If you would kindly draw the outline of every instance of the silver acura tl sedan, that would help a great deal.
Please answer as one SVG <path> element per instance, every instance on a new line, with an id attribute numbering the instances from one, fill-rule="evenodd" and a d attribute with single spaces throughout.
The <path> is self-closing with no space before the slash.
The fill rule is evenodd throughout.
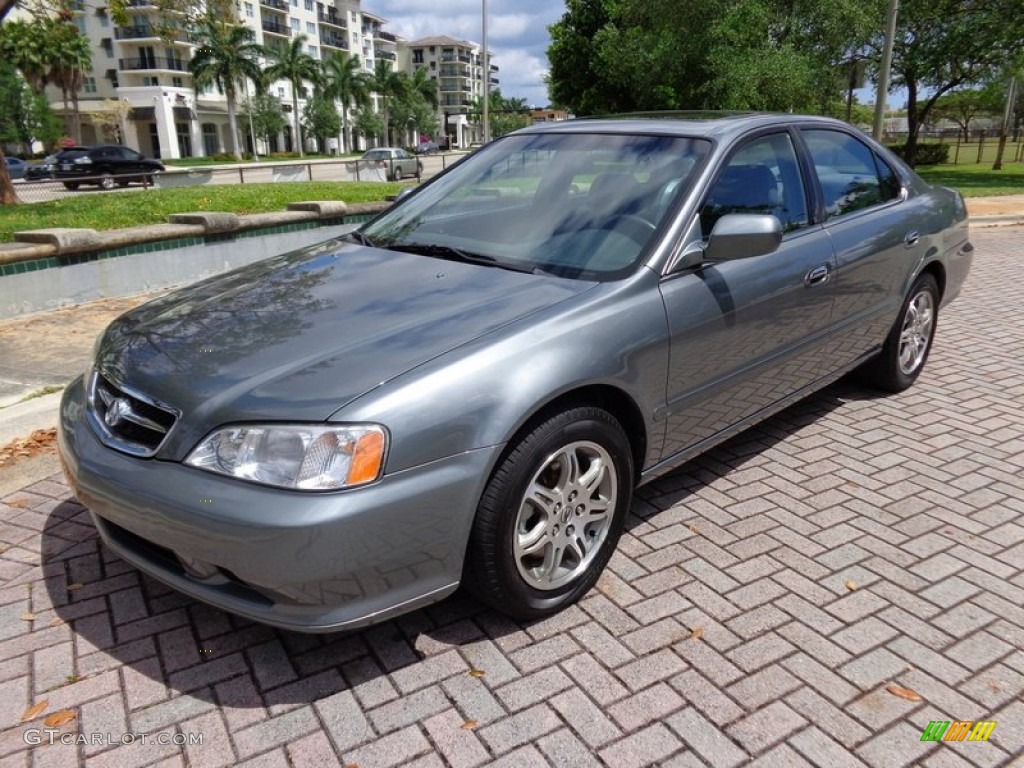
<path id="1" fill-rule="evenodd" d="M 296 630 L 325 631 L 366 625 L 443 598 L 463 583 L 489 604 L 521 620 L 546 616 L 576 601 L 592 587 L 615 549 L 636 484 L 649 481 L 852 370 L 871 385 L 896 393 L 912 385 L 926 363 L 941 308 L 958 294 L 969 270 L 971 252 L 964 201 L 952 190 L 927 185 L 891 153 L 843 123 L 810 116 L 634 116 L 541 125 L 496 140 L 338 241 L 268 259 L 176 292 L 122 315 L 98 340 L 93 364 L 64 394 L 59 434 L 66 475 L 109 548 L 141 570 L 199 599 L 258 621 Z"/>

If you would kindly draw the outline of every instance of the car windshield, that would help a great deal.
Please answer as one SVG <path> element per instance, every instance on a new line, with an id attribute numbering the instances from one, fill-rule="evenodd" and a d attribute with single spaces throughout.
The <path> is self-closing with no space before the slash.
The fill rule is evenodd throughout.
<path id="1" fill-rule="evenodd" d="M 367 241 L 379 247 L 407 250 L 442 258 L 467 256 L 476 262 L 530 272 L 541 272 L 588 280 L 618 279 L 634 271 L 659 225 L 688 186 L 709 151 L 711 142 L 699 138 L 635 135 L 540 133 L 509 136 L 486 146 L 361 230 Z"/>

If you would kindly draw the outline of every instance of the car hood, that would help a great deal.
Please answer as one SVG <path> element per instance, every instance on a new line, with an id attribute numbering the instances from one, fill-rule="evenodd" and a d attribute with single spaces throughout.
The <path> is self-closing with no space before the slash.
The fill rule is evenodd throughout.
<path id="1" fill-rule="evenodd" d="M 176 292 L 127 313 L 110 325 L 99 347 L 96 362 L 101 372 L 116 382 L 183 413 L 161 454 L 179 456 L 212 428 L 229 422 L 267 420 L 321 421 L 365 392 L 439 355 L 510 322 L 586 290 L 590 283 L 334 242 L 266 260 Z"/>

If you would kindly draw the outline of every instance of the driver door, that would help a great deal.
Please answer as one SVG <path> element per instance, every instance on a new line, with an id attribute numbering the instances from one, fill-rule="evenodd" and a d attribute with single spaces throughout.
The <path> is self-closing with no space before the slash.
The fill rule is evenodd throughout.
<path id="1" fill-rule="evenodd" d="M 835 261 L 831 241 L 820 225 L 810 223 L 807 189 L 791 135 L 785 131 L 758 136 L 740 147 L 721 167 L 700 208 L 701 228 L 705 239 L 716 221 L 726 213 L 766 213 L 779 217 L 785 233 L 780 247 L 771 254 L 704 265 L 668 277 L 660 284 L 671 336 L 667 392 L 667 433 L 664 456 L 670 456 L 692 448 L 811 384 L 822 375 L 820 360 L 832 314 Z"/>

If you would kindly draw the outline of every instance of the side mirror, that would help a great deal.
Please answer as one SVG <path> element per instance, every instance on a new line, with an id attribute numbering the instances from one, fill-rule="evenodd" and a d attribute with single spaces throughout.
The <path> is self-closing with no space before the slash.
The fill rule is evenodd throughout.
<path id="1" fill-rule="evenodd" d="M 712 229 L 703 253 L 704 259 L 710 261 L 724 261 L 758 256 L 774 252 L 781 243 L 783 232 L 780 220 L 775 215 L 759 214 L 726 214 L 717 221 Z"/>
<path id="2" fill-rule="evenodd" d="M 396 203 L 401 201 L 412 193 L 414 189 L 413 187 L 405 187 L 394 196 L 394 202 Z"/>

